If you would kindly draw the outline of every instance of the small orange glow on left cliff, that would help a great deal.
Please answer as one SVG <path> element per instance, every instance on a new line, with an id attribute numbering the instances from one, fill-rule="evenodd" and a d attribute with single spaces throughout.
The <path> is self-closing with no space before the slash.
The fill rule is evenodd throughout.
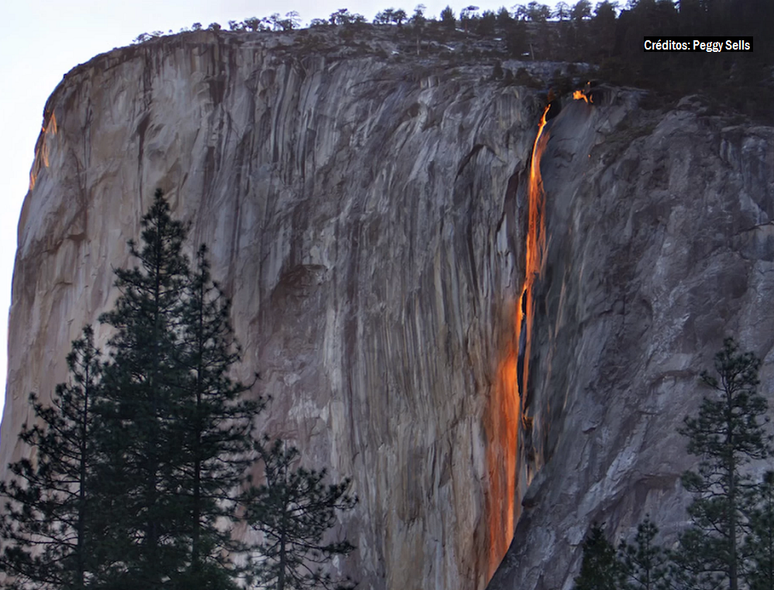
<path id="1" fill-rule="evenodd" d="M 55 114 L 52 113 L 47 123 L 42 126 L 41 134 L 36 145 L 35 154 L 35 158 L 30 175 L 29 190 L 34 189 L 41 166 L 49 167 L 49 150 L 47 142 L 47 136 L 58 134 L 58 127 Z"/>

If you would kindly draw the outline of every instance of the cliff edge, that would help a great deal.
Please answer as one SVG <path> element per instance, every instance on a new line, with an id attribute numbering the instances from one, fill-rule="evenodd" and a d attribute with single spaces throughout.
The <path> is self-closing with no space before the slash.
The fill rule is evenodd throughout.
<path id="1" fill-rule="evenodd" d="M 696 379 L 728 333 L 763 358 L 762 391 L 769 392 L 774 378 L 774 312 L 767 303 L 774 288 L 774 129 L 733 125 L 689 99 L 667 113 L 640 110 L 637 91 L 610 89 L 595 104 L 567 100 L 560 114 L 548 122 L 538 165 L 543 174 L 545 254 L 531 290 L 535 308 L 528 349 L 520 340 L 522 296 L 530 225 L 530 164 L 542 106 L 532 90 L 491 80 L 492 65 L 455 65 L 439 60 L 311 53 L 286 36 L 199 32 L 176 36 L 106 53 L 70 72 L 48 102 L 20 222 L 10 321 L 9 373 L 0 449 L 0 477 L 7 477 L 6 464 L 26 451 L 16 442 L 20 426 L 31 417 L 26 394 L 35 390 L 44 400 L 67 375 L 65 357 L 72 340 L 115 300 L 112 269 L 128 264 L 127 239 L 134 237 L 155 188 L 165 189 L 176 217 L 191 223 L 192 246 L 209 244 L 215 277 L 233 300 L 233 323 L 245 354 L 238 378 L 261 371 L 260 392 L 274 399 L 260 421 L 267 432 L 295 441 L 312 467 L 328 466 L 335 477 L 350 475 L 361 504 L 341 526 L 358 551 L 336 566 L 368 588 L 381 590 L 484 589 L 492 590 L 569 588 L 578 563 L 580 544 L 590 522 L 598 519 L 614 537 L 627 536 L 647 511 L 669 536 L 685 516 L 678 474 L 690 464 L 675 428 L 700 400 Z M 528 382 L 516 378 L 527 355 Z"/>

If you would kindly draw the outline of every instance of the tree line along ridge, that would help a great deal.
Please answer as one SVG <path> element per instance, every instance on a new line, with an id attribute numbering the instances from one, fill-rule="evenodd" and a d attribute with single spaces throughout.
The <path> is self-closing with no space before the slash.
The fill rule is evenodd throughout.
<path id="1" fill-rule="evenodd" d="M 439 57 L 454 63 L 497 63 L 503 60 L 558 62 L 569 64 L 586 79 L 566 80 L 556 73 L 551 80 L 532 81 L 511 79 L 512 83 L 524 85 L 531 83 L 561 95 L 573 85 L 595 76 L 613 85 L 638 87 L 654 92 L 653 105 L 659 108 L 692 93 L 706 96 L 710 113 L 736 112 L 770 123 L 773 116 L 770 106 L 774 100 L 774 19 L 774 4 L 768 0 L 629 0 L 625 3 L 605 0 L 593 4 L 588 0 L 579 0 L 572 5 L 563 1 L 551 6 L 534 1 L 496 10 L 482 10 L 472 5 L 455 12 L 449 5 L 436 17 L 427 15 L 425 5 L 417 5 L 413 12 L 393 7 L 379 10 L 370 23 L 364 15 L 341 9 L 324 18 L 313 18 L 305 29 L 297 12 L 229 21 L 227 29 L 216 22 L 205 28 L 221 36 L 251 33 L 276 34 L 293 33 L 293 45 L 300 53 L 324 53 L 342 45 L 385 59 L 400 59 L 404 56 Z M 754 36 L 754 52 L 739 54 L 674 53 L 644 52 L 643 37 L 656 35 L 731 36 Z M 393 39 L 400 49 L 393 55 L 368 43 L 376 37 Z M 164 31 L 140 34 L 134 41 L 140 43 L 164 36 Z M 200 22 L 181 32 L 205 29 Z"/>

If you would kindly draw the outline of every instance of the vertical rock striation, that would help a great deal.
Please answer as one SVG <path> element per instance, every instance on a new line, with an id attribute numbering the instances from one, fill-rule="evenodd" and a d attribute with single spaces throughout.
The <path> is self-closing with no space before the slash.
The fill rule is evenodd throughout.
<path id="1" fill-rule="evenodd" d="M 774 216 L 774 128 L 727 125 L 723 118 L 708 116 L 698 100 L 688 98 L 667 114 L 636 109 L 636 94 L 610 91 L 598 105 L 575 101 L 547 126 L 550 137 L 541 165 L 546 196 L 547 252 L 542 275 L 535 288 L 537 305 L 529 383 L 523 405 L 533 427 L 527 435 L 544 465 L 523 499 L 524 509 L 509 552 L 487 588 L 491 590 L 571 589 L 580 564 L 580 545 L 591 523 L 601 522 L 612 539 L 630 538 L 644 515 L 649 512 L 667 538 L 673 539 L 686 520 L 686 499 L 678 479 L 694 460 L 685 453 L 685 440 L 676 432 L 684 417 L 697 411 L 703 392 L 697 381 L 701 370 L 709 367 L 725 336 L 732 335 L 762 358 L 761 389 L 774 407 L 774 312 L 770 304 L 774 288 Z"/>
<path id="2" fill-rule="evenodd" d="M 538 105 L 523 89 L 479 82 L 491 67 L 451 69 L 420 63 L 410 65 L 367 57 L 344 60 L 309 55 L 290 47 L 268 47 L 267 35 L 217 35 L 202 31 L 103 54 L 68 74 L 48 102 L 20 223 L 11 315 L 9 374 L 0 466 L 26 452 L 15 441 L 20 425 L 31 417 L 25 397 L 34 390 L 45 399 L 66 376 L 65 355 L 84 324 L 95 320 L 114 300 L 112 268 L 128 264 L 126 240 L 139 234 L 139 221 L 158 186 L 166 191 L 176 216 L 191 223 L 192 246 L 205 241 L 211 248 L 214 274 L 233 300 L 233 323 L 245 352 L 242 377 L 261 371 L 260 392 L 274 397 L 261 422 L 266 432 L 296 441 L 310 466 L 329 466 L 335 478 L 351 474 L 361 504 L 343 526 L 358 552 L 338 566 L 371 589 L 483 588 L 509 545 L 516 509 L 518 398 L 500 370 L 515 345 L 513 328 L 518 278 L 519 213 L 516 184 L 536 131 Z"/>
<path id="3" fill-rule="evenodd" d="M 493 590 L 570 589 L 586 527 L 597 519 L 615 536 L 627 535 L 646 511 L 671 535 L 685 515 L 678 474 L 690 464 L 675 426 L 699 405 L 696 378 L 729 333 L 763 358 L 764 392 L 774 379 L 774 312 L 769 304 L 774 288 L 774 129 L 726 125 L 690 99 L 668 114 L 638 110 L 636 92 L 598 91 L 593 104 L 572 101 L 545 128 L 538 163 L 545 194 L 545 234 L 530 237 L 529 163 L 542 106 L 524 89 L 485 81 L 492 67 L 455 67 L 431 61 L 313 55 L 292 44 L 302 37 L 198 32 L 105 53 L 68 74 L 48 102 L 20 224 L 10 323 L 9 372 L 0 448 L 0 467 L 27 452 L 15 441 L 21 424 L 30 418 L 28 391 L 46 398 L 66 375 L 65 354 L 85 323 L 94 321 L 114 300 L 112 268 L 128 264 L 126 240 L 139 234 L 139 221 L 157 186 L 167 191 L 176 216 L 191 223 L 192 249 L 202 241 L 211 247 L 214 273 L 233 300 L 233 323 L 245 351 L 241 377 L 261 371 L 260 392 L 274 398 L 260 422 L 265 431 L 297 442 L 310 466 L 329 466 L 335 478 L 351 474 L 361 504 L 342 526 L 358 552 L 335 566 L 374 590 L 483 589 L 515 536 L 489 587 Z M 524 285 L 532 321 L 528 344 L 519 336 Z M 546 251 L 525 280 L 529 243 Z"/>

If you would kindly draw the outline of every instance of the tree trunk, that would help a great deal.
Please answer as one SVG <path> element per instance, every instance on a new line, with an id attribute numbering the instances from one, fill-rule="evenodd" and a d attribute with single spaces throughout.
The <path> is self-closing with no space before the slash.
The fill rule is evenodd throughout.
<path id="1" fill-rule="evenodd" d="M 726 436 L 728 491 L 727 508 L 728 512 L 729 556 L 729 590 L 738 590 L 737 536 L 736 487 L 734 450 L 733 413 L 733 391 L 730 387 L 726 387 L 726 409 L 727 413 L 726 422 Z"/>
<path id="2" fill-rule="evenodd" d="M 83 385 L 84 391 L 84 398 L 81 413 L 80 435 L 79 492 L 77 526 L 77 555 L 76 588 L 81 589 L 85 587 L 85 581 L 86 561 L 85 557 L 86 547 L 85 541 L 86 497 L 86 483 L 88 459 L 88 447 L 87 443 L 88 429 L 89 391 L 90 376 L 88 363 L 90 359 L 86 357 L 85 381 Z"/>

